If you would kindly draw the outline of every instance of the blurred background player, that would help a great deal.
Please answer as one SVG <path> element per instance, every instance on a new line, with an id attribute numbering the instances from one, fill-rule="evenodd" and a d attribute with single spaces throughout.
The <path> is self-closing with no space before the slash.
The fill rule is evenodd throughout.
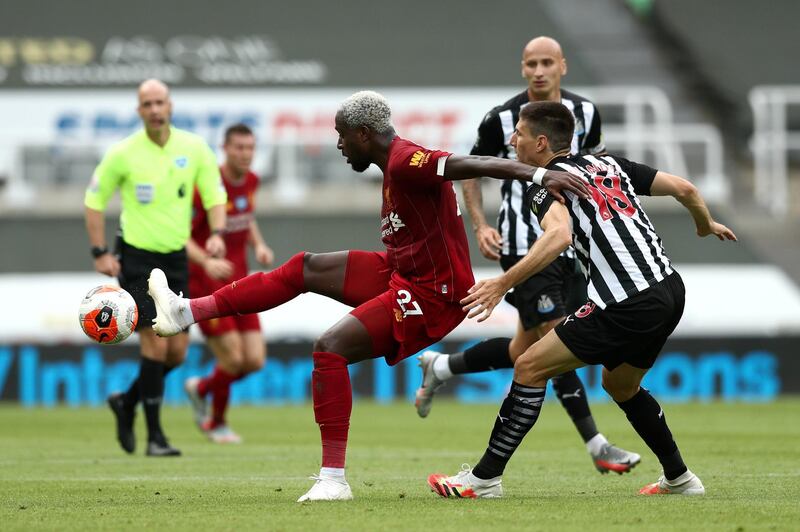
<path id="1" fill-rule="evenodd" d="M 436 389 L 456 374 L 473 373 L 512 367 L 518 356 L 587 300 L 586 280 L 575 261 L 575 250 L 571 247 L 542 271 L 519 284 L 505 298 L 518 309 L 519 316 L 515 338 L 494 338 L 486 340 L 462 352 L 451 355 L 428 351 L 419 358 L 424 380 L 416 395 L 416 409 L 421 418 L 428 416 Z M 528 84 L 527 89 L 489 112 L 481 124 L 471 154 L 518 158 L 511 139 L 522 108 L 531 102 L 542 101 L 562 102 L 573 113 L 576 125 L 570 147 L 572 154 L 598 154 L 605 150 L 602 140 L 600 115 L 592 101 L 561 88 L 561 79 L 568 71 L 560 44 L 552 38 L 541 36 L 528 41 L 522 52 L 521 71 Z M 523 203 L 526 183 L 507 179 L 501 186 L 502 201 L 498 221 L 499 232 L 488 224 L 484 215 L 480 178 L 463 182 L 464 196 L 481 253 L 489 260 L 499 261 L 505 272 L 525 256 L 542 232 L 537 219 Z M 556 394 L 581 436 L 598 471 L 628 472 L 640 462 L 639 455 L 614 446 L 598 430 L 590 410 L 584 385 L 574 370 L 551 379 Z"/>
<path id="2" fill-rule="evenodd" d="M 353 499 L 345 474 L 345 460 L 352 405 L 352 392 L 347 365 L 383 356 L 391 366 L 442 339 L 466 317 L 459 303 L 474 282 L 467 241 L 452 181 L 481 175 L 544 182 L 556 192 L 563 189 L 583 193 L 585 188 L 579 179 L 567 173 L 535 168 L 518 162 L 490 157 L 457 156 L 443 151 L 427 149 L 398 136 L 392 124 L 389 103 L 378 93 L 363 90 L 344 100 L 334 118 L 338 136 L 337 147 L 355 172 L 363 172 L 375 163 L 383 172 L 380 236 L 387 251 L 374 252 L 351 250 L 320 254 L 300 252 L 271 272 L 253 274 L 200 299 L 183 299 L 171 291 L 164 274 L 155 268 L 148 283 L 159 310 L 154 327 L 159 335 L 170 336 L 195 322 L 226 316 L 258 312 L 274 308 L 308 291 L 335 299 L 356 308 L 322 334 L 313 346 L 312 399 L 322 442 L 322 466 L 313 487 L 297 501 Z"/>
<path id="3" fill-rule="evenodd" d="M 147 293 L 147 280 L 150 270 L 155 267 L 162 268 L 177 290 L 187 292 L 188 273 L 185 246 L 189 238 L 193 191 L 197 188 L 202 199 L 202 208 L 207 210 L 211 236 L 206 242 L 206 250 L 210 255 L 224 256 L 225 246 L 221 234 L 225 225 L 225 194 L 214 154 L 204 140 L 196 135 L 171 126 L 172 104 L 167 86 L 160 81 L 152 79 L 143 82 L 138 89 L 138 113 L 145 127 L 111 147 L 97 167 L 85 195 L 85 219 L 96 271 L 119 279 L 120 285 L 132 295 L 139 309 L 138 331 L 141 353 L 139 375 L 124 394 L 110 395 L 108 403 L 116 418 L 118 442 L 128 454 L 136 450 L 133 426 L 136 403 L 142 398 L 148 433 L 147 456 L 178 456 L 181 451 L 169 445 L 159 421 L 165 374 L 184 361 L 189 337 L 185 331 L 168 339 L 159 337 L 153 332 L 152 321 L 156 314 L 154 303 Z M 109 200 L 118 188 L 121 196 L 120 234 L 116 251 L 119 258 L 111 253 L 106 245 L 104 211 Z"/>
<path id="4" fill-rule="evenodd" d="M 255 148 L 255 136 L 248 126 L 240 123 L 229 127 L 225 132 L 223 148 L 226 160 L 219 170 L 227 193 L 227 219 L 224 237 L 227 252 L 225 258 L 213 256 L 205 251 L 203 246 L 209 237 L 209 227 L 199 191 L 195 192 L 192 237 L 187 243 L 189 261 L 189 293 L 192 298 L 207 296 L 228 283 L 243 278 L 248 274 L 247 259 L 247 245 L 252 245 L 257 262 L 265 266 L 271 265 L 274 259 L 273 251 L 264 241 L 253 214 L 255 194 L 260 179 L 251 169 Z M 184 384 L 192 404 L 195 420 L 201 430 L 215 443 L 241 443 L 241 438 L 227 425 L 225 416 L 232 383 L 264 367 L 266 348 L 257 314 L 243 314 L 202 321 L 199 325 L 217 362 L 211 374 L 203 378 L 191 377 Z M 207 399 L 210 394 L 212 401 L 211 416 L 207 411 Z"/>

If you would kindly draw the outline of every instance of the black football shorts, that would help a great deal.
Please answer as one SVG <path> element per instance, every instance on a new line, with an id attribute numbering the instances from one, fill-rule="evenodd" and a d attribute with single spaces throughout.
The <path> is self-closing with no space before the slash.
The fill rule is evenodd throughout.
<path id="1" fill-rule="evenodd" d="M 576 260 L 560 256 L 540 272 L 521 283 L 505 296 L 506 301 L 518 310 L 520 320 L 525 330 L 529 330 L 542 323 L 563 317 L 587 301 L 585 279 L 580 272 L 576 273 Z M 524 257 L 503 255 L 500 259 L 501 266 L 505 272 Z"/>
<path id="2" fill-rule="evenodd" d="M 152 321 L 156 315 L 155 303 L 148 294 L 148 279 L 152 269 L 159 268 L 163 270 L 167 278 L 170 287 L 176 294 L 181 292 L 188 296 L 188 265 L 186 251 L 182 250 L 165 254 L 152 252 L 133 247 L 118 238 L 116 250 L 121 264 L 121 271 L 118 279 L 121 287 L 131 294 L 137 305 L 139 312 L 137 328 L 152 326 Z"/>
<path id="3" fill-rule="evenodd" d="M 558 337 L 577 358 L 589 365 L 602 365 L 611 370 L 624 363 L 644 370 L 652 367 L 665 342 L 680 321 L 685 306 L 685 288 L 679 273 L 673 272 L 662 281 L 619 303 L 611 303 L 603 310 L 590 301 L 569 316 L 554 329 Z"/>

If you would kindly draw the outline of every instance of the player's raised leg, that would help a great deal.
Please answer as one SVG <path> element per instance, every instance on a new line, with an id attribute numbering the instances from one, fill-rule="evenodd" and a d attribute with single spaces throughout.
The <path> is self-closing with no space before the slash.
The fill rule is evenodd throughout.
<path id="1" fill-rule="evenodd" d="M 152 270 L 149 281 L 149 292 L 156 304 L 157 314 L 152 327 L 159 336 L 171 336 L 196 322 L 229 315 L 256 313 L 274 308 L 308 291 L 326 296 L 352 305 L 343 289 L 345 273 L 351 254 L 372 254 L 371 252 L 341 251 L 317 254 L 305 252 L 297 253 L 281 266 L 269 272 L 257 272 L 227 285 L 209 296 L 192 299 L 185 298 L 171 291 L 163 273 L 158 269 Z"/>
<path id="2" fill-rule="evenodd" d="M 640 494 L 646 495 L 667 494 L 700 495 L 705 493 L 704 487 L 700 479 L 689 470 L 683 460 L 669 428 L 662 408 L 646 389 L 640 387 L 640 382 L 648 370 L 634 367 L 628 364 L 623 364 L 610 371 L 604 368 L 603 375 L 603 387 L 625 413 L 632 426 L 657 457 L 663 468 L 663 474 L 659 480 L 642 488 Z"/>

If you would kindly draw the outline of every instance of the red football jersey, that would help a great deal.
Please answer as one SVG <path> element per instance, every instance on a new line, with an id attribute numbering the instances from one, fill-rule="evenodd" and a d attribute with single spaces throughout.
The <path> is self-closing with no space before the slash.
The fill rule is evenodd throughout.
<path id="1" fill-rule="evenodd" d="M 226 258 L 234 264 L 234 275 L 228 282 L 239 279 L 247 275 L 247 244 L 249 235 L 250 223 L 254 218 L 253 214 L 255 193 L 259 183 L 259 178 L 252 172 L 248 172 L 237 184 L 231 183 L 225 176 L 224 171 L 221 167 L 221 171 L 228 198 L 226 209 L 227 214 L 224 238 L 226 246 Z M 191 238 L 203 248 L 210 234 L 206 212 L 203 208 L 201 198 L 197 190 L 195 190 Z M 190 262 L 190 275 L 205 275 L 203 268 Z"/>
<path id="2" fill-rule="evenodd" d="M 388 263 L 393 269 L 393 276 L 398 275 L 440 299 L 450 302 L 457 302 L 467 295 L 467 291 L 474 283 L 466 235 L 453 183 L 443 178 L 445 161 L 451 154 L 443 151 L 431 150 L 396 136 L 389 147 L 387 168 L 384 173 L 381 236 L 387 250 Z"/>

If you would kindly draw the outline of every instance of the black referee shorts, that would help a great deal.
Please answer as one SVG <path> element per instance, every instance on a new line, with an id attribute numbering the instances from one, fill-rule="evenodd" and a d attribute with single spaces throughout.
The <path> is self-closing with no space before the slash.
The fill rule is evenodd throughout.
<path id="1" fill-rule="evenodd" d="M 602 365 L 611 370 L 624 363 L 643 369 L 651 368 L 669 336 L 675 329 L 683 314 L 685 301 L 685 287 L 679 274 L 675 271 L 663 280 L 643 291 L 619 303 L 612 303 L 602 310 L 590 301 L 555 327 L 555 331 L 559 338 L 576 357 L 588 365 Z"/>
<path id="2" fill-rule="evenodd" d="M 126 243 L 121 239 L 117 239 L 117 251 L 121 264 L 121 271 L 118 279 L 121 287 L 131 294 L 137 305 L 139 312 L 137 329 L 152 326 L 152 321 L 156 315 L 155 303 L 148 294 L 148 279 L 152 269 L 159 268 L 165 272 L 170 287 L 174 292 L 188 294 L 188 263 L 185 249 L 165 254 L 152 252 L 140 249 Z"/>
<path id="3" fill-rule="evenodd" d="M 518 310 L 520 320 L 525 330 L 529 330 L 542 323 L 563 317 L 587 301 L 585 277 L 578 270 L 576 274 L 576 261 L 561 255 L 543 270 L 517 286 L 505 296 L 505 300 Z M 501 266 L 505 272 L 524 257 L 503 255 L 500 259 Z"/>

